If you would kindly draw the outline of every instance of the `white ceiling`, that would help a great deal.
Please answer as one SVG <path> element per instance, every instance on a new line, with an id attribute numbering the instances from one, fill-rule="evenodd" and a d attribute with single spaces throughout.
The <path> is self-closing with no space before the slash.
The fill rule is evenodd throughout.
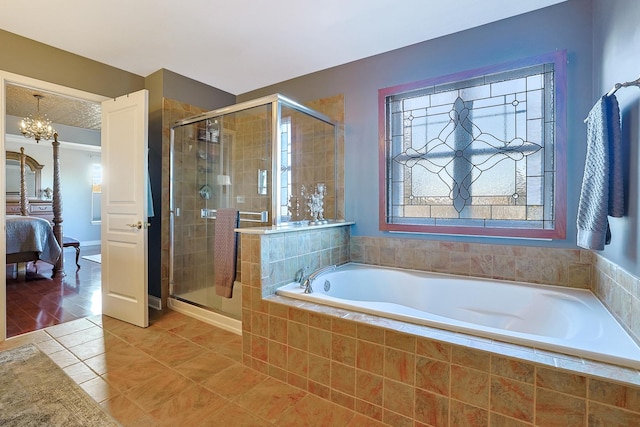
<path id="1" fill-rule="evenodd" d="M 292 78 L 520 14 L 565 1 L 559 0 L 266 0 L 1 0 L 0 29 L 26 37 L 143 76 L 164 68 L 236 95 Z"/>

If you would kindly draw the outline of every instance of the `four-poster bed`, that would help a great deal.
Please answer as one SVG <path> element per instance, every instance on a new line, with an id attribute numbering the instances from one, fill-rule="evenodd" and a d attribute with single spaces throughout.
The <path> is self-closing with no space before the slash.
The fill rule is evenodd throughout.
<path id="1" fill-rule="evenodd" d="M 60 185 L 60 177 L 59 144 L 57 132 L 53 136 L 53 185 L 52 208 L 53 215 L 52 222 L 53 228 L 46 219 L 30 216 L 30 210 L 26 182 L 26 155 L 21 147 L 20 160 L 20 216 L 12 215 L 6 215 L 6 233 L 7 247 L 6 264 L 33 262 L 40 260 L 54 265 L 52 278 L 64 276 L 64 258 L 61 251 L 64 246 L 73 246 L 76 250 L 76 265 L 79 254 L 79 246 L 75 239 L 64 239 L 62 229 L 62 205 Z"/>

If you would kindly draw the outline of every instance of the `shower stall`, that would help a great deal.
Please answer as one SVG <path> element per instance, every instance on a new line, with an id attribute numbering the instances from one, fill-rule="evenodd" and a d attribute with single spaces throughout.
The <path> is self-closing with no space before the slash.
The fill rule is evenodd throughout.
<path id="1" fill-rule="evenodd" d="M 233 208 L 240 212 L 239 227 L 295 227 L 336 219 L 336 125 L 326 116 L 277 94 L 213 111 L 179 121 L 171 127 L 170 212 L 170 298 L 206 310 L 209 314 L 237 320 L 241 318 L 240 254 L 242 249 L 238 238 L 238 259 L 232 299 L 216 295 L 214 284 L 215 275 L 214 260 L 215 219 L 218 209 Z M 317 206 L 318 197 L 323 202 L 320 212 Z"/>

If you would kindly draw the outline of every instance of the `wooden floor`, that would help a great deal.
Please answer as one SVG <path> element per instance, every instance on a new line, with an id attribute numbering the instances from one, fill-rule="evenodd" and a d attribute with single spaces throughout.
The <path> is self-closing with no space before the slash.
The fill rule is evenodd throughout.
<path id="1" fill-rule="evenodd" d="M 101 314 L 101 264 L 80 258 L 79 263 L 81 267 L 78 271 L 75 261 L 75 250 L 67 247 L 64 252 L 66 277 L 52 279 L 52 265 L 42 262 L 37 262 L 37 273 L 33 263 L 29 263 L 26 275 L 26 280 L 13 279 L 14 265 L 7 265 L 6 272 L 7 318 L 7 337 L 11 337 L 51 326 L 78 319 Z M 90 255 L 100 253 L 100 246 L 81 247 L 81 255 Z"/>

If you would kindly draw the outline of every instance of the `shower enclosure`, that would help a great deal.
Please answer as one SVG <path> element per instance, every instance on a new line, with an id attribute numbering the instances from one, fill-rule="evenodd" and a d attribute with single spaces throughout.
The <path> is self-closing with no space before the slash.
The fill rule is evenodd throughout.
<path id="1" fill-rule="evenodd" d="M 336 218 L 336 127 L 330 118 L 277 94 L 213 111 L 179 121 L 171 127 L 170 215 L 171 227 L 170 297 L 234 319 L 241 319 L 240 261 L 238 263 L 232 299 L 217 296 L 214 287 L 215 270 L 213 263 L 216 213 L 219 208 L 235 208 L 241 213 L 239 227 L 289 226 L 293 227 L 318 223 Z M 238 247 L 238 260 L 242 248 Z M 318 209 L 319 199 L 323 209 Z"/>

